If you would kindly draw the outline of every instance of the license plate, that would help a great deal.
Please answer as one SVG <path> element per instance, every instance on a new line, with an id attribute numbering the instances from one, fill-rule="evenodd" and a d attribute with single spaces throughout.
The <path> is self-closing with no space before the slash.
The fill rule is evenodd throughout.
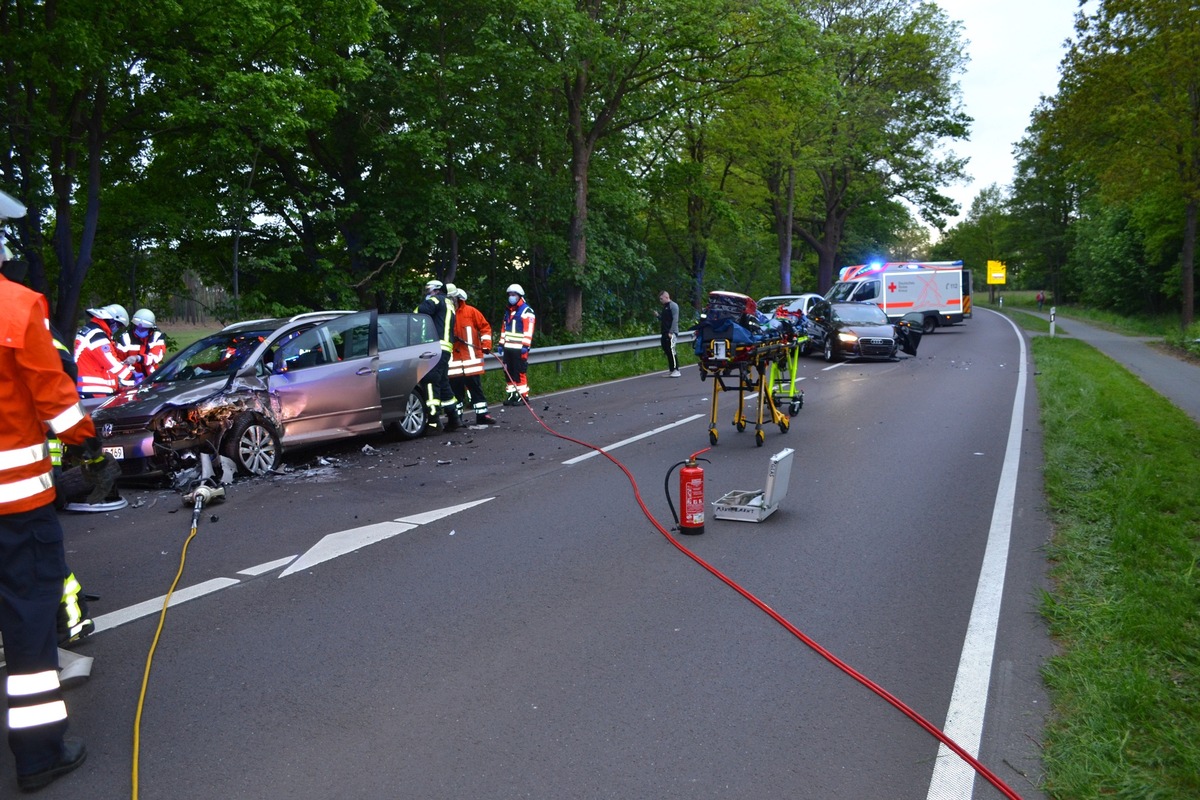
<path id="1" fill-rule="evenodd" d="M 102 448 L 104 452 L 112 456 L 118 460 L 124 460 L 124 450 L 123 446 L 107 446 Z"/>

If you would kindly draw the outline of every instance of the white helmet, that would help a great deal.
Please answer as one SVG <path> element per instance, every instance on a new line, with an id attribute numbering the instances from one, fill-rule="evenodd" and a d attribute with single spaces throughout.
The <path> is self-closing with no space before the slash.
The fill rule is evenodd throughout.
<path id="1" fill-rule="evenodd" d="M 131 320 L 135 326 L 150 328 L 156 327 L 156 318 L 154 314 L 150 309 L 142 308 L 135 312 Z"/>
<path id="2" fill-rule="evenodd" d="M 103 309 L 109 313 L 109 318 L 122 326 L 128 326 L 129 322 L 129 318 L 128 313 L 122 305 L 118 304 L 110 304 Z"/>
<path id="3" fill-rule="evenodd" d="M 86 312 L 90 318 L 91 317 L 102 320 L 112 320 L 113 318 L 111 313 L 107 307 L 96 307 L 87 309 Z"/>
<path id="4" fill-rule="evenodd" d="M 429 281 L 425 284 L 425 290 L 427 294 L 434 291 L 442 290 L 445 288 L 442 281 L 434 279 Z"/>
<path id="5" fill-rule="evenodd" d="M 457 287 L 452 283 L 448 283 L 444 286 L 446 294 L 450 297 L 454 297 L 457 291 Z"/>
<path id="6" fill-rule="evenodd" d="M 456 287 L 454 291 L 451 295 L 454 298 L 465 302 L 468 298 L 467 292 L 461 288 Z"/>
<path id="7" fill-rule="evenodd" d="M 506 293 L 510 294 L 514 293 L 522 297 L 526 294 L 520 284 L 515 283 L 508 286 Z"/>

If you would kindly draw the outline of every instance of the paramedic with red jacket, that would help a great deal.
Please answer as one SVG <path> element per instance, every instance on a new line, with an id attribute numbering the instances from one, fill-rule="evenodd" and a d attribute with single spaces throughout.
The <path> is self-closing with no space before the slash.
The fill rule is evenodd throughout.
<path id="1" fill-rule="evenodd" d="M 77 387 L 79 395 L 85 399 L 103 397 L 114 394 L 124 385 L 133 385 L 133 368 L 126 364 L 116 341 L 116 337 L 121 326 L 128 323 L 128 314 L 122 306 L 112 305 L 101 308 L 88 309 L 90 320 L 77 332 L 74 344 L 74 356 L 78 371 Z"/>

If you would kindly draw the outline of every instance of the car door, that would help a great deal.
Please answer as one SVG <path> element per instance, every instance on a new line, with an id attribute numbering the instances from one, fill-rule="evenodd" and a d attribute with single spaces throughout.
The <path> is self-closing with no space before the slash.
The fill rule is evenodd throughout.
<path id="1" fill-rule="evenodd" d="M 317 325 L 282 345 L 275 354 L 269 384 L 271 393 L 278 399 L 283 427 L 281 437 L 286 446 L 382 431 L 381 406 L 377 377 L 378 358 L 375 337 L 376 311 L 365 311 L 337 317 Z"/>
<path id="2" fill-rule="evenodd" d="M 379 381 L 383 422 L 386 426 L 404 415 L 409 396 L 417 384 L 438 362 L 442 355 L 439 332 L 435 330 L 432 318 L 423 314 L 398 313 L 378 315 Z"/>
<path id="3" fill-rule="evenodd" d="M 832 325 L 832 313 L 830 304 L 827 300 L 821 299 L 813 303 L 808 314 L 804 319 L 804 328 L 811 341 L 809 351 L 820 351 Z"/>

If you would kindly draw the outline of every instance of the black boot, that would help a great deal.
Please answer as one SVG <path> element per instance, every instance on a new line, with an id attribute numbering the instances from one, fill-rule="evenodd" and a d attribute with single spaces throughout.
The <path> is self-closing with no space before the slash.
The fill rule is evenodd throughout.
<path id="1" fill-rule="evenodd" d="M 453 405 L 446 406 L 447 418 L 447 422 L 445 428 L 446 432 L 457 430 L 461 425 L 458 409 Z"/>

